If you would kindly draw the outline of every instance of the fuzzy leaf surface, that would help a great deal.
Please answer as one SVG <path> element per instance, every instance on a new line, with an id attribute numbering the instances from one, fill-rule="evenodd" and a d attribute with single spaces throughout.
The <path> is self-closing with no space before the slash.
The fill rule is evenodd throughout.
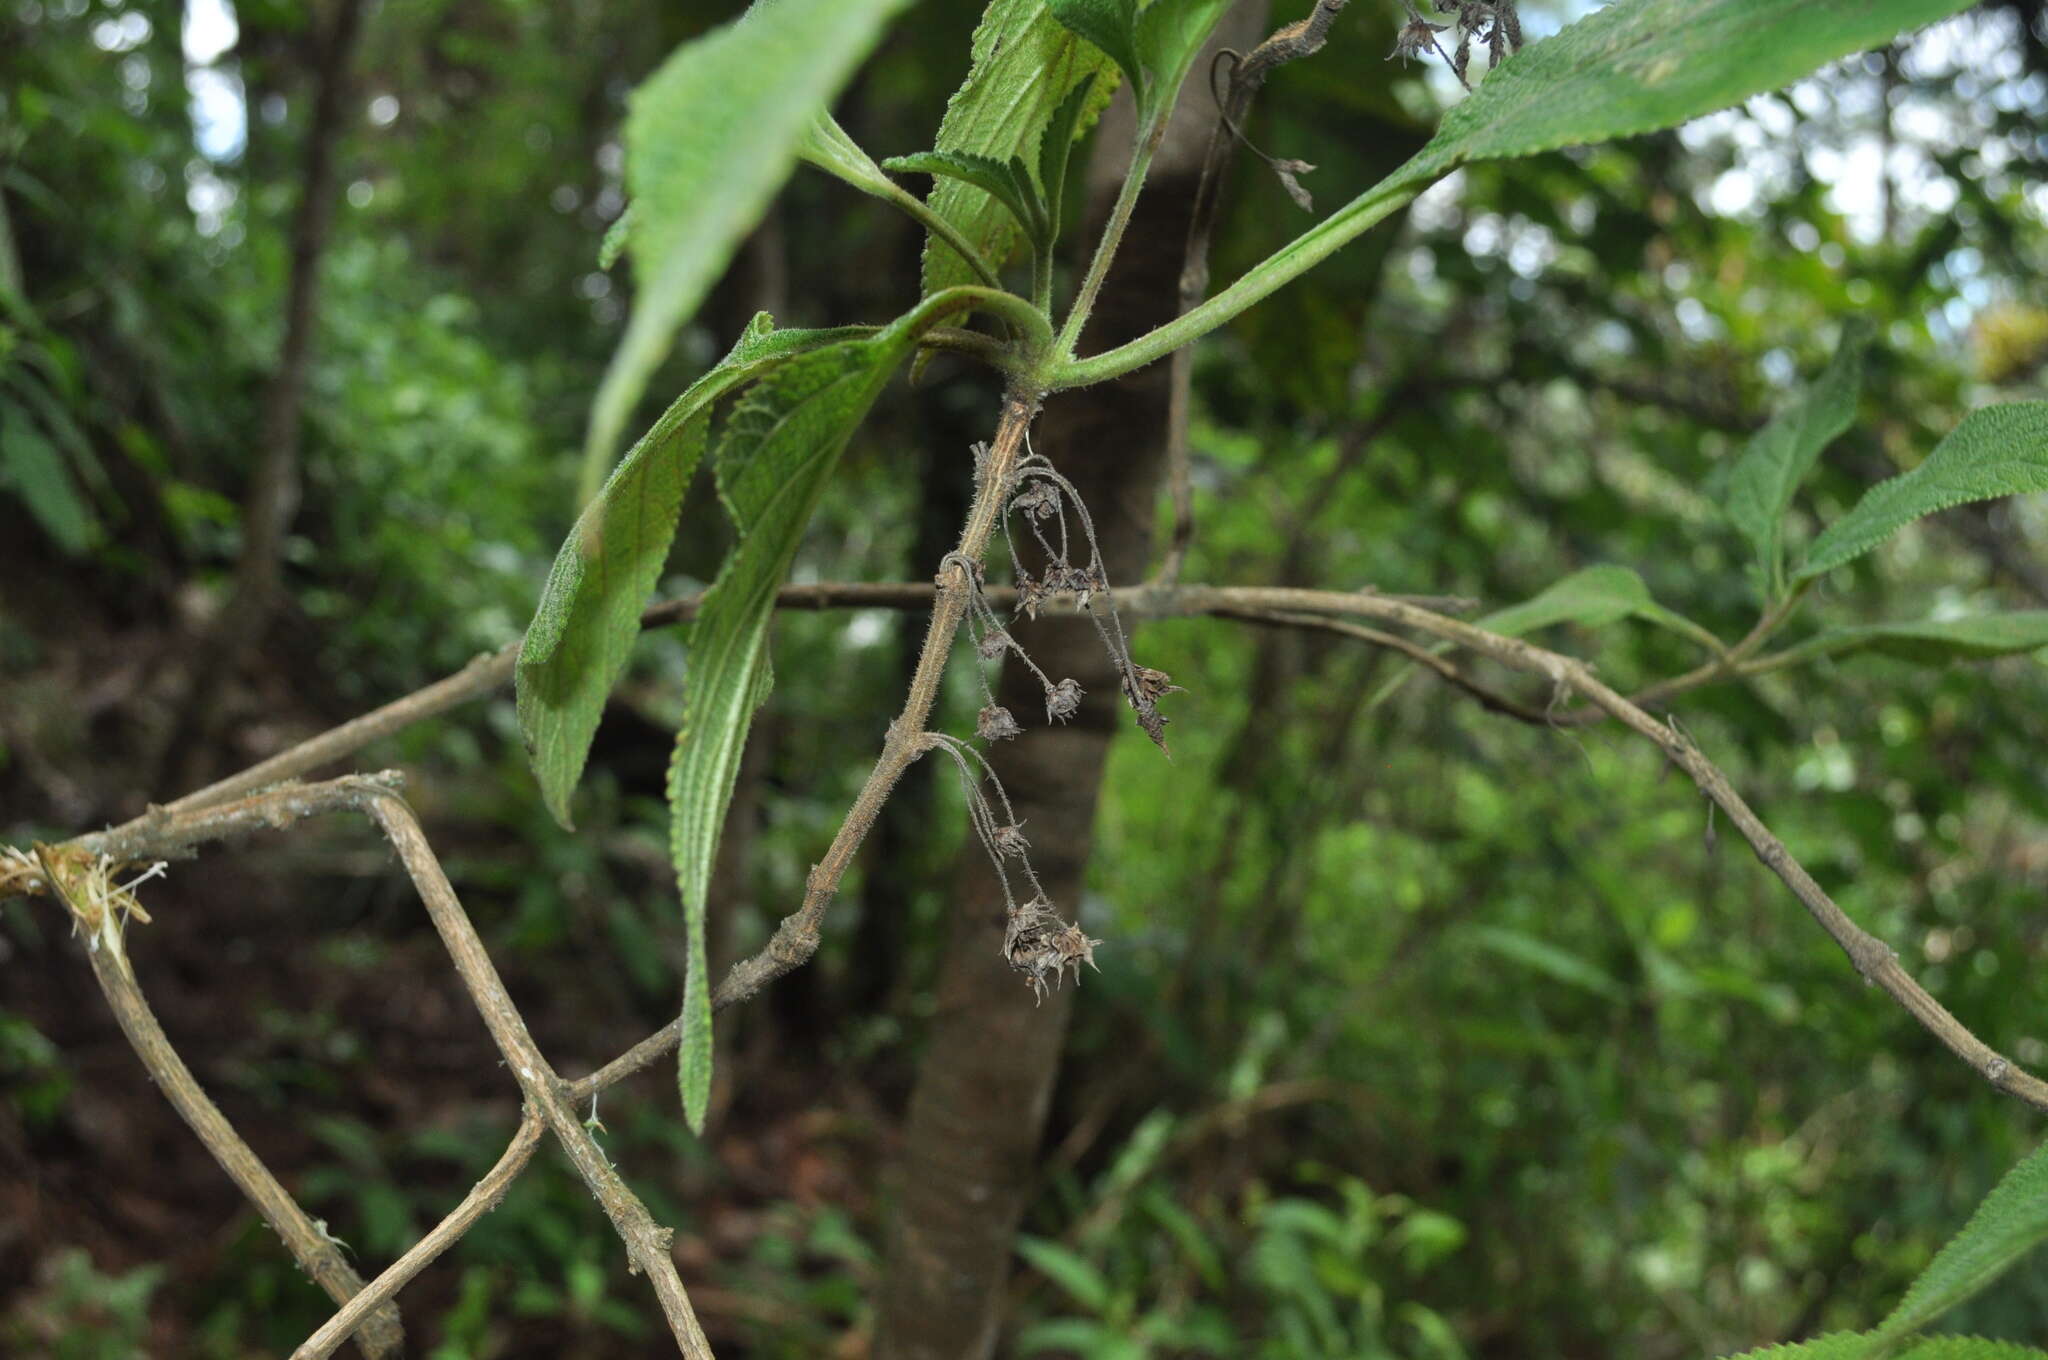
<path id="1" fill-rule="evenodd" d="M 708 1104 L 712 1054 L 710 991 L 705 954 L 704 927 L 713 860 L 753 713 L 765 698 L 769 679 L 767 637 L 775 597 L 840 454 L 915 335 L 900 324 L 871 337 L 828 345 L 783 364 L 754 387 L 735 407 L 722 429 L 715 465 L 719 489 L 741 537 L 700 607 L 691 638 L 687 692 L 668 777 L 672 855 L 686 918 L 687 954 L 678 1084 L 690 1128 L 701 1131 Z"/>
<path id="2" fill-rule="evenodd" d="M 950 101 L 935 142 L 937 150 L 966 152 L 1005 162 L 1013 156 L 1034 160 L 1049 120 L 1073 88 L 1089 75 L 1099 75 L 1069 135 L 1077 138 L 1087 130 L 1115 89 L 1115 64 L 1098 49 L 1061 25 L 1043 0 L 992 0 L 972 39 L 970 73 Z M 926 204 L 951 224 L 998 269 L 1016 250 L 1022 234 L 1008 210 L 982 188 L 947 179 L 935 184 Z M 975 281 L 971 268 L 943 241 L 927 238 L 922 267 L 924 295 Z"/>
<path id="3" fill-rule="evenodd" d="M 1752 94 L 1781 87 L 1842 56 L 1887 43 L 1900 33 L 1968 8 L 1968 0 L 1618 0 L 1513 55 L 1446 114 L 1435 137 L 1405 172 L 1435 178 L 1459 163 L 1523 156 L 1657 130 L 1731 105 Z"/>
<path id="4" fill-rule="evenodd" d="M 2048 402 L 2034 401 L 1991 406 L 1970 413 L 1918 467 L 1871 487 L 1849 513 L 1817 537 L 1795 579 L 1808 580 L 1849 562 L 1878 546 L 1906 524 L 1940 510 L 1974 501 L 2048 490 Z"/>
<path id="5" fill-rule="evenodd" d="M 2048 1353 L 2020 1344 L 1974 1337 L 1932 1337 L 1914 1341 L 1899 1349 L 1881 1353 L 1875 1333 L 1841 1333 L 1820 1337 L 1806 1342 L 1778 1345 L 1742 1353 L 1726 1360 L 1871 1360 L 1883 1353 L 1887 1360 L 2048 1360 Z"/>
<path id="6" fill-rule="evenodd" d="M 1509 636 L 1518 636 L 1552 624 L 1570 622 L 1592 627 L 1603 626 L 1654 608 L 1654 602 L 1646 585 L 1635 571 L 1609 563 L 1583 569 L 1563 578 L 1525 602 L 1504 608 L 1477 621 L 1480 627 Z"/>
<path id="7" fill-rule="evenodd" d="M 893 172 L 922 174 L 960 181 L 982 189 L 1000 202 L 1035 242 L 1043 239 L 1047 223 L 1047 209 L 1022 159 L 1014 156 L 1007 161 L 967 152 L 933 150 L 885 160 L 882 167 Z"/>
<path id="8" fill-rule="evenodd" d="M 627 185 L 634 204 L 625 242 L 637 269 L 638 287 L 632 315 L 593 404 L 586 439 L 586 459 L 606 462 L 650 377 L 666 354 L 676 330 L 692 314 L 789 173 L 819 114 L 878 40 L 885 23 L 908 0 L 762 0 L 736 21 L 677 49 L 630 98 L 624 133 Z"/>
<path id="9" fill-rule="evenodd" d="M 1960 619 L 1881 623 L 1830 630 L 1793 649 L 1790 654 L 1800 660 L 1870 651 L 1921 664 L 1939 665 L 1962 660 L 1981 660 L 2048 649 L 2048 610 L 2020 611 Z"/>
<path id="10" fill-rule="evenodd" d="M 1786 405 L 1752 438 L 1730 477 L 1726 501 L 1728 517 L 1753 545 L 1768 594 L 1777 594 L 1783 577 L 1782 546 L 1783 520 L 1797 489 L 1828 444 L 1846 430 L 1854 418 L 1863 375 L 1863 354 L 1871 334 L 1865 325 L 1846 325 L 1838 349 L 1824 374 Z"/>
<path id="11" fill-rule="evenodd" d="M 1901 1302 L 1872 1335 L 1888 1341 L 1914 1333 L 1989 1285 L 2048 1238 L 2048 1147 L 2042 1147 L 2011 1169 L 1982 1201 L 1963 1228 L 1936 1255 L 1909 1288 Z"/>
<path id="12" fill-rule="evenodd" d="M 756 316 L 728 356 L 685 391 L 632 448 L 584 511 L 560 548 L 523 642 L 515 674 L 517 711 L 522 737 L 546 805 L 562 826 L 571 826 L 570 797 L 578 782 L 609 693 L 626 666 L 639 633 L 639 617 L 669 552 L 683 498 L 704 446 L 710 411 L 720 397 L 807 349 L 845 337 L 842 331 L 775 330 L 766 312 Z"/>

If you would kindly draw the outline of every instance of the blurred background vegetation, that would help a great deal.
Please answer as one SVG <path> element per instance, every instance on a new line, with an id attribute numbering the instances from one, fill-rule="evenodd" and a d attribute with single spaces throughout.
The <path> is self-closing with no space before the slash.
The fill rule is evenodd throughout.
<path id="1" fill-rule="evenodd" d="M 1873 1322 L 2037 1130 L 1873 990 L 1644 743 L 1512 725 L 1428 682 L 1381 691 L 1398 662 L 1339 639 L 1188 619 L 1149 626 L 1143 656 L 1179 681 L 1171 766 L 1134 730 L 1118 734 L 1102 790 L 1081 921 L 1108 942 L 1075 1007 L 1009 1283 L 1005 1354 L 1688 1357 Z M 385 0 L 366 9 L 332 149 L 336 191 L 297 422 L 304 496 L 281 549 L 285 599 L 205 702 L 222 738 L 177 750 L 197 641 L 221 626 L 285 326 L 294 228 L 336 8 L 263 0 L 0 0 L 0 615 L 0 839 L 54 839 L 125 816 L 399 695 L 517 637 L 572 515 L 580 428 L 631 288 L 597 253 L 622 204 L 618 126 L 626 93 L 669 49 L 741 7 L 712 1 Z M 2005 0 L 1675 133 L 1474 170 L 1201 347 L 1196 370 L 1194 581 L 1454 593 L 1499 606 L 1596 562 L 1639 570 L 1660 601 L 1732 639 L 1755 617 L 1746 548 L 1715 507 L 1742 438 L 1824 361 L 1850 313 L 1877 327 L 1860 417 L 1798 503 L 1800 527 L 1917 460 L 1973 405 L 2048 392 L 2048 29 L 2039 0 Z M 347 824 L 248 842 L 175 867 L 132 946 L 141 980 L 203 1084 L 370 1274 L 450 1208 L 503 1146 L 517 1103 L 413 898 L 369 829 Z M 917 770 L 905 821 L 870 844 L 812 966 L 720 1021 L 726 1054 L 709 1137 L 686 1135 L 668 1081 L 651 1075 L 605 1099 L 606 1145 L 665 1224 L 721 1355 L 866 1355 L 894 1198 L 886 1175 L 924 1045 L 965 822 L 955 787 Z M 1673 710 L 1828 889 L 1993 1046 L 2048 1061 L 2048 676 L 2034 657 L 1938 668 L 1861 656 L 1683 696 Z M 295 1344 L 329 1308 L 144 1080 L 53 907 L 16 899 L 0 915 L 0 1351 L 75 1356 L 274 1354 Z M 659 805 L 684 643 L 654 633 L 604 722 L 571 834 L 540 808 L 506 694 L 373 748 L 363 766 L 397 765 L 545 1050 L 576 1074 L 675 1014 L 679 934 Z M 894 712 L 922 619 L 879 612 L 781 617 L 775 697 L 757 724 L 716 900 L 715 959 L 754 948 L 799 894 Z M 670 1344 L 586 1192 L 547 1157 L 490 1218 L 400 1297 L 418 1352 L 440 1356 L 660 1355 Z M 987 380 L 941 362 L 919 390 L 896 389 L 855 444 L 798 565 L 799 580 L 926 578 L 994 407 Z M 885 320 L 914 295 L 920 231 L 821 175 L 796 178 L 668 364 L 662 398 L 723 350 L 757 307 L 794 326 Z M 1454 94 L 1445 71 L 1387 61 L 1399 8 L 1358 0 L 1323 54 L 1276 77 L 1247 132 L 1267 152 L 1309 161 L 1325 207 L 1368 185 Z M 2038 499 L 1951 511 L 1824 583 L 1795 629 L 2048 606 L 2048 509 Z M 876 156 L 929 146 L 980 7 L 927 1 L 903 18 L 837 112 Z M 1224 280 L 1309 221 L 1251 161 L 1237 169 L 1217 252 Z M 1546 636 L 1627 687 L 1692 665 L 1683 640 L 1629 623 Z M 2048 1340 L 2048 1270 L 2036 1262 L 1947 1322 L 1954 1330 Z M 701 589 L 727 541 L 713 497 L 693 497 L 663 593 Z M 1532 36 L 1587 7 L 1529 0 Z M 950 726 L 964 732 L 979 698 L 958 674 Z"/>

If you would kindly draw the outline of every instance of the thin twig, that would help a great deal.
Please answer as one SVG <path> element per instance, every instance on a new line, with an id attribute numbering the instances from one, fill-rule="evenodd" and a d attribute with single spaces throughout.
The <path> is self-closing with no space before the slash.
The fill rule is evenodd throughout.
<path id="1" fill-rule="evenodd" d="M 1883 989 L 1935 1037 L 1994 1086 L 2036 1108 L 2048 1112 L 2048 1085 L 1985 1044 L 1923 989 L 1899 963 L 1895 951 L 1850 919 L 1752 810 L 1727 779 L 1687 737 L 1597 679 L 1585 663 L 1468 624 L 1394 602 L 1363 597 L 1354 606 L 1354 612 L 1413 627 L 1462 645 L 1513 668 L 1544 676 L 1561 689 L 1573 689 L 1633 731 L 1657 744 L 1734 824 L 1763 863 L 1785 884 L 1867 980 Z M 1276 592 L 1314 597 L 1320 592 Z"/>
<path id="2" fill-rule="evenodd" d="M 2048 1084 L 1984 1044 L 1900 967 L 1895 952 L 1848 917 L 1769 830 L 1725 778 L 1688 739 L 1597 679 L 1586 664 L 1386 595 L 1287 588 L 1159 587 L 1150 590 L 1147 604 L 1155 615 L 1224 615 L 1300 626 L 1306 621 L 1290 615 L 1353 615 L 1405 627 L 1464 646 L 1511 668 L 1542 676 L 1561 690 L 1576 690 L 1601 711 L 1660 746 L 1738 828 L 1760 859 L 1787 887 L 1868 980 L 1880 987 L 1941 1042 L 1997 1088 L 2040 1110 L 2048 1111 Z M 675 1045 L 674 1026 L 667 1026 L 570 1088 L 578 1098 L 603 1089 L 659 1059 Z M 747 998 L 760 984 L 741 990 L 730 985 L 775 948 L 735 968 L 714 998 L 715 1009 Z"/>
<path id="3" fill-rule="evenodd" d="M 277 1233 L 303 1270 L 339 1304 L 345 1304 L 363 1289 L 363 1280 L 344 1258 L 335 1241 L 293 1199 L 207 1095 L 171 1043 L 141 992 L 122 945 L 119 919 L 102 925 L 103 916 L 120 913 L 121 906 L 108 898 L 127 894 L 104 884 L 105 860 L 88 850 L 74 845 L 36 849 L 46 882 L 81 925 L 88 961 L 118 1023 L 151 1079 L 231 1179 Z M 375 1360 L 403 1354 L 403 1331 L 396 1306 L 386 1301 L 367 1311 L 360 1324 L 359 1346 Z M 97 871 L 101 880 L 96 889 L 89 881 Z"/>
<path id="4" fill-rule="evenodd" d="M 99 836 L 116 837 L 143 829 L 151 818 L 167 814 L 183 814 L 225 802 L 338 763 L 372 743 L 501 689 L 516 673 L 517 643 L 474 658 L 457 672 L 178 799 Z M 830 583 L 787 585 L 778 590 L 776 608 L 784 610 L 881 609 L 918 610 L 932 606 L 940 587 L 928 582 Z M 693 618 L 703 598 L 700 594 L 655 603 L 642 614 L 641 627 L 650 628 Z M 1395 595 L 1386 597 L 1449 613 L 1469 612 L 1477 603 L 1462 597 L 1435 595 Z M 1141 617 L 1151 612 L 1152 588 L 1138 585 L 1118 592 L 1119 606 Z M 988 586 L 983 592 L 992 607 L 1014 609 L 1018 595 L 1013 587 Z M 1040 611 L 1053 616 L 1082 613 L 1073 603 L 1048 602 Z M 1189 613 L 1175 604 L 1170 613 Z"/>
<path id="5" fill-rule="evenodd" d="M 889 727 L 882 752 L 825 855 L 810 873 L 802 905 L 780 923 L 765 948 L 733 966 L 712 996 L 714 1011 L 753 995 L 770 982 L 808 961 L 818 947 L 820 923 L 855 852 L 902 774 L 926 749 L 922 740 L 953 644 L 977 586 L 972 571 L 982 560 L 1010 492 L 1011 475 L 1037 407 L 1035 399 L 1007 396 L 998 428 L 980 470 L 980 480 L 957 546 L 939 575 L 930 623 L 902 710 Z"/>
<path id="6" fill-rule="evenodd" d="M 457 1241 L 482 1217 L 496 1207 L 513 1181 L 525 1170 L 538 1146 L 546 1125 L 540 1115 L 530 1103 L 524 1110 L 520 1125 L 504 1154 L 451 1213 L 365 1287 L 293 1352 L 290 1360 L 326 1360 L 364 1323 L 370 1313 L 402 1288 Z"/>
<path id="7" fill-rule="evenodd" d="M 412 811 L 401 797 L 387 792 L 371 801 L 368 809 L 405 866 L 476 1007 L 529 1102 L 534 1105 L 606 1213 L 627 1248 L 630 1268 L 649 1277 L 682 1354 L 692 1360 L 710 1360 L 712 1353 L 678 1275 L 671 1250 L 672 1231 L 657 1225 L 641 1200 L 632 1192 L 572 1109 L 566 1086 L 539 1051 Z"/>
<path id="8" fill-rule="evenodd" d="M 75 912 L 88 921 L 94 966 L 104 988 L 127 973 L 118 923 L 101 924 L 118 903 L 80 901 L 65 879 L 65 865 L 99 865 L 185 851 L 202 842 L 266 828 L 280 828 L 325 811 L 362 811 L 378 824 L 405 866 L 483 1020 L 526 1096 L 605 1209 L 626 1246 L 632 1270 L 649 1276 L 682 1353 L 692 1360 L 707 1360 L 711 1353 L 668 1252 L 673 1233 L 657 1225 L 577 1118 L 567 1087 L 540 1053 L 411 809 L 396 792 L 400 777 L 390 772 L 376 776 L 351 776 L 315 785 L 289 784 L 224 805 L 177 813 L 160 808 L 124 828 L 38 851 L 46 884 L 55 885 Z M 340 1304 L 363 1288 L 351 1271 L 346 1292 L 337 1292 L 301 1249 L 300 1236 L 323 1241 L 310 1225 L 296 1237 L 279 1218 L 291 1201 L 272 1202 L 284 1192 L 253 1178 L 232 1148 L 246 1149 L 205 1099 L 142 1007 L 138 1017 L 118 989 L 108 995 L 145 1064 L 230 1172 Z"/>

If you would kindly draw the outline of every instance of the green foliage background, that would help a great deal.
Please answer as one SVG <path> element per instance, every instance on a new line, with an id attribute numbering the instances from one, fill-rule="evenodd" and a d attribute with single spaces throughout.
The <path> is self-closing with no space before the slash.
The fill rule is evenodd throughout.
<path id="1" fill-rule="evenodd" d="M 1871 990 L 1653 750 L 1608 731 L 1516 727 L 1344 641 L 1181 620 L 1152 624 L 1146 652 L 1184 685 L 1169 768 L 1136 731 L 1118 738 L 1082 922 L 1109 942 L 1077 1010 L 1014 1298 L 1015 1346 L 1092 1354 L 1691 1356 L 1876 1325 L 1988 1189 L 2039 1140 L 2039 1121 L 1989 1090 Z M 1791 500 L 1790 565 L 1875 482 L 1918 465 L 1975 405 L 2046 396 L 2048 29 L 2023 2 L 1995 5 L 1679 132 L 1463 171 L 1460 178 L 1205 344 L 1197 360 L 1195 581 L 1373 586 L 1515 605 L 1583 567 L 1632 568 L 1657 602 L 1732 640 L 1755 618 L 1755 543 L 1718 510 L 1747 436 L 1827 368 L 1851 315 L 1871 332 L 1853 418 Z M 739 7 L 388 1 L 372 17 L 306 412 L 306 501 L 287 554 L 294 608 L 231 696 L 239 742 L 224 767 L 401 693 L 519 635 L 571 521 L 585 415 L 622 327 L 630 273 L 597 269 L 598 242 L 622 206 L 624 95 L 674 45 Z M 251 109 L 246 151 L 214 161 L 194 151 L 178 5 L 37 0 L 0 11 L 0 187 L 30 306 L 1 321 L 0 833 L 21 844 L 134 812 L 180 643 L 232 566 L 262 381 L 275 349 L 308 74 L 302 7 L 245 3 L 232 67 Z M 204 1082 L 366 1263 L 400 1251 L 494 1159 L 512 1112 L 417 915 L 365 834 L 333 828 L 176 867 L 136 963 Z M 812 967 L 736 1014 L 706 1143 L 677 1128 L 665 1081 L 606 1098 L 607 1143 L 683 1246 L 714 1336 L 755 1355 L 812 1354 L 864 1328 L 888 1201 L 875 1182 L 916 1061 L 964 812 L 940 779 L 925 836 L 868 851 Z M 1683 698 L 1674 711 L 1832 894 L 1980 1035 L 2035 1067 L 2048 1060 L 2047 678 L 2033 656 L 1927 665 L 1883 651 L 1853 651 Z M 0 932 L 0 1168 L 0 1340 L 31 1347 L 54 1326 L 89 1354 L 274 1352 L 311 1329 L 323 1303 L 143 1088 L 54 915 L 16 900 Z M 672 1017 L 681 938 L 659 807 L 684 645 L 645 638 L 598 733 L 573 835 L 555 826 L 526 771 L 510 695 L 404 735 L 369 763 L 401 763 L 541 1041 L 571 1071 Z M 793 905 L 898 700 L 917 618 L 861 613 L 777 618 L 774 692 L 739 771 L 741 837 L 713 874 L 712 975 Z M 643 1299 L 579 1186 L 533 1180 L 403 1298 L 423 1352 L 456 1355 L 659 1353 Z M 801 172 L 656 375 L 638 430 L 766 309 L 788 327 L 885 320 L 918 292 L 922 231 L 825 176 Z M 921 522 L 950 523 L 994 404 L 988 381 L 941 363 L 918 392 L 891 389 L 852 446 L 797 557 L 797 579 L 922 579 Z M 1374 183 L 1433 130 L 1445 73 L 1384 62 L 1396 9 L 1357 2 L 1325 54 L 1276 78 L 1248 131 L 1335 203 Z M 1928 520 L 1820 581 L 1788 635 L 2048 606 L 2039 496 Z M 973 7 L 923 4 L 898 21 L 835 112 L 877 158 L 928 148 L 967 59 Z M 1623 615 L 1539 633 L 1626 689 L 1693 665 L 1685 637 Z M 1253 161 L 1238 166 L 1215 271 L 1226 281 L 1307 224 Z M 1943 1330 L 2048 1341 L 2048 1273 L 2037 1259 L 1943 1320 Z M 659 582 L 671 594 L 709 583 L 733 535 L 701 484 Z M 1894 166 L 1884 195 L 1845 194 L 1874 151 Z M 980 701 L 957 674 L 956 720 Z"/>

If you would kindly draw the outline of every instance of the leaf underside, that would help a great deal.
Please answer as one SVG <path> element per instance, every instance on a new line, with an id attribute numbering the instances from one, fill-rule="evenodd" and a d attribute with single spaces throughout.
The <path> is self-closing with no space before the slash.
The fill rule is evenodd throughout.
<path id="1" fill-rule="evenodd" d="M 1942 509 L 1991 498 L 2048 490 L 2048 402 L 2012 402 L 1971 412 L 1916 468 L 1871 487 L 1848 514 L 1832 525 L 1812 544 L 1796 579 L 1804 580 L 1819 576 L 1870 551 L 1906 524 Z"/>
<path id="2" fill-rule="evenodd" d="M 710 413 L 721 397 L 803 351 L 847 337 L 847 331 L 774 330 L 767 313 L 755 317 L 731 352 L 680 396 L 633 447 L 583 513 L 559 551 L 522 644 L 515 675 L 518 721 L 544 801 L 561 825 L 571 826 L 570 802 L 608 696 L 626 666 L 639 633 L 639 617 L 666 560 L 684 496 L 704 446 Z"/>
<path id="3" fill-rule="evenodd" d="M 896 326 L 873 337 L 830 345 L 784 364 L 749 391 L 724 424 L 716 460 L 717 484 L 741 538 L 703 601 L 691 636 L 688 687 L 668 779 L 672 856 L 685 913 L 687 953 L 678 1084 L 690 1128 L 701 1131 L 708 1104 L 712 1056 L 711 1011 L 703 929 L 713 860 L 753 713 L 766 696 L 769 679 L 767 640 L 774 599 L 841 452 L 914 337 L 909 327 Z"/>

